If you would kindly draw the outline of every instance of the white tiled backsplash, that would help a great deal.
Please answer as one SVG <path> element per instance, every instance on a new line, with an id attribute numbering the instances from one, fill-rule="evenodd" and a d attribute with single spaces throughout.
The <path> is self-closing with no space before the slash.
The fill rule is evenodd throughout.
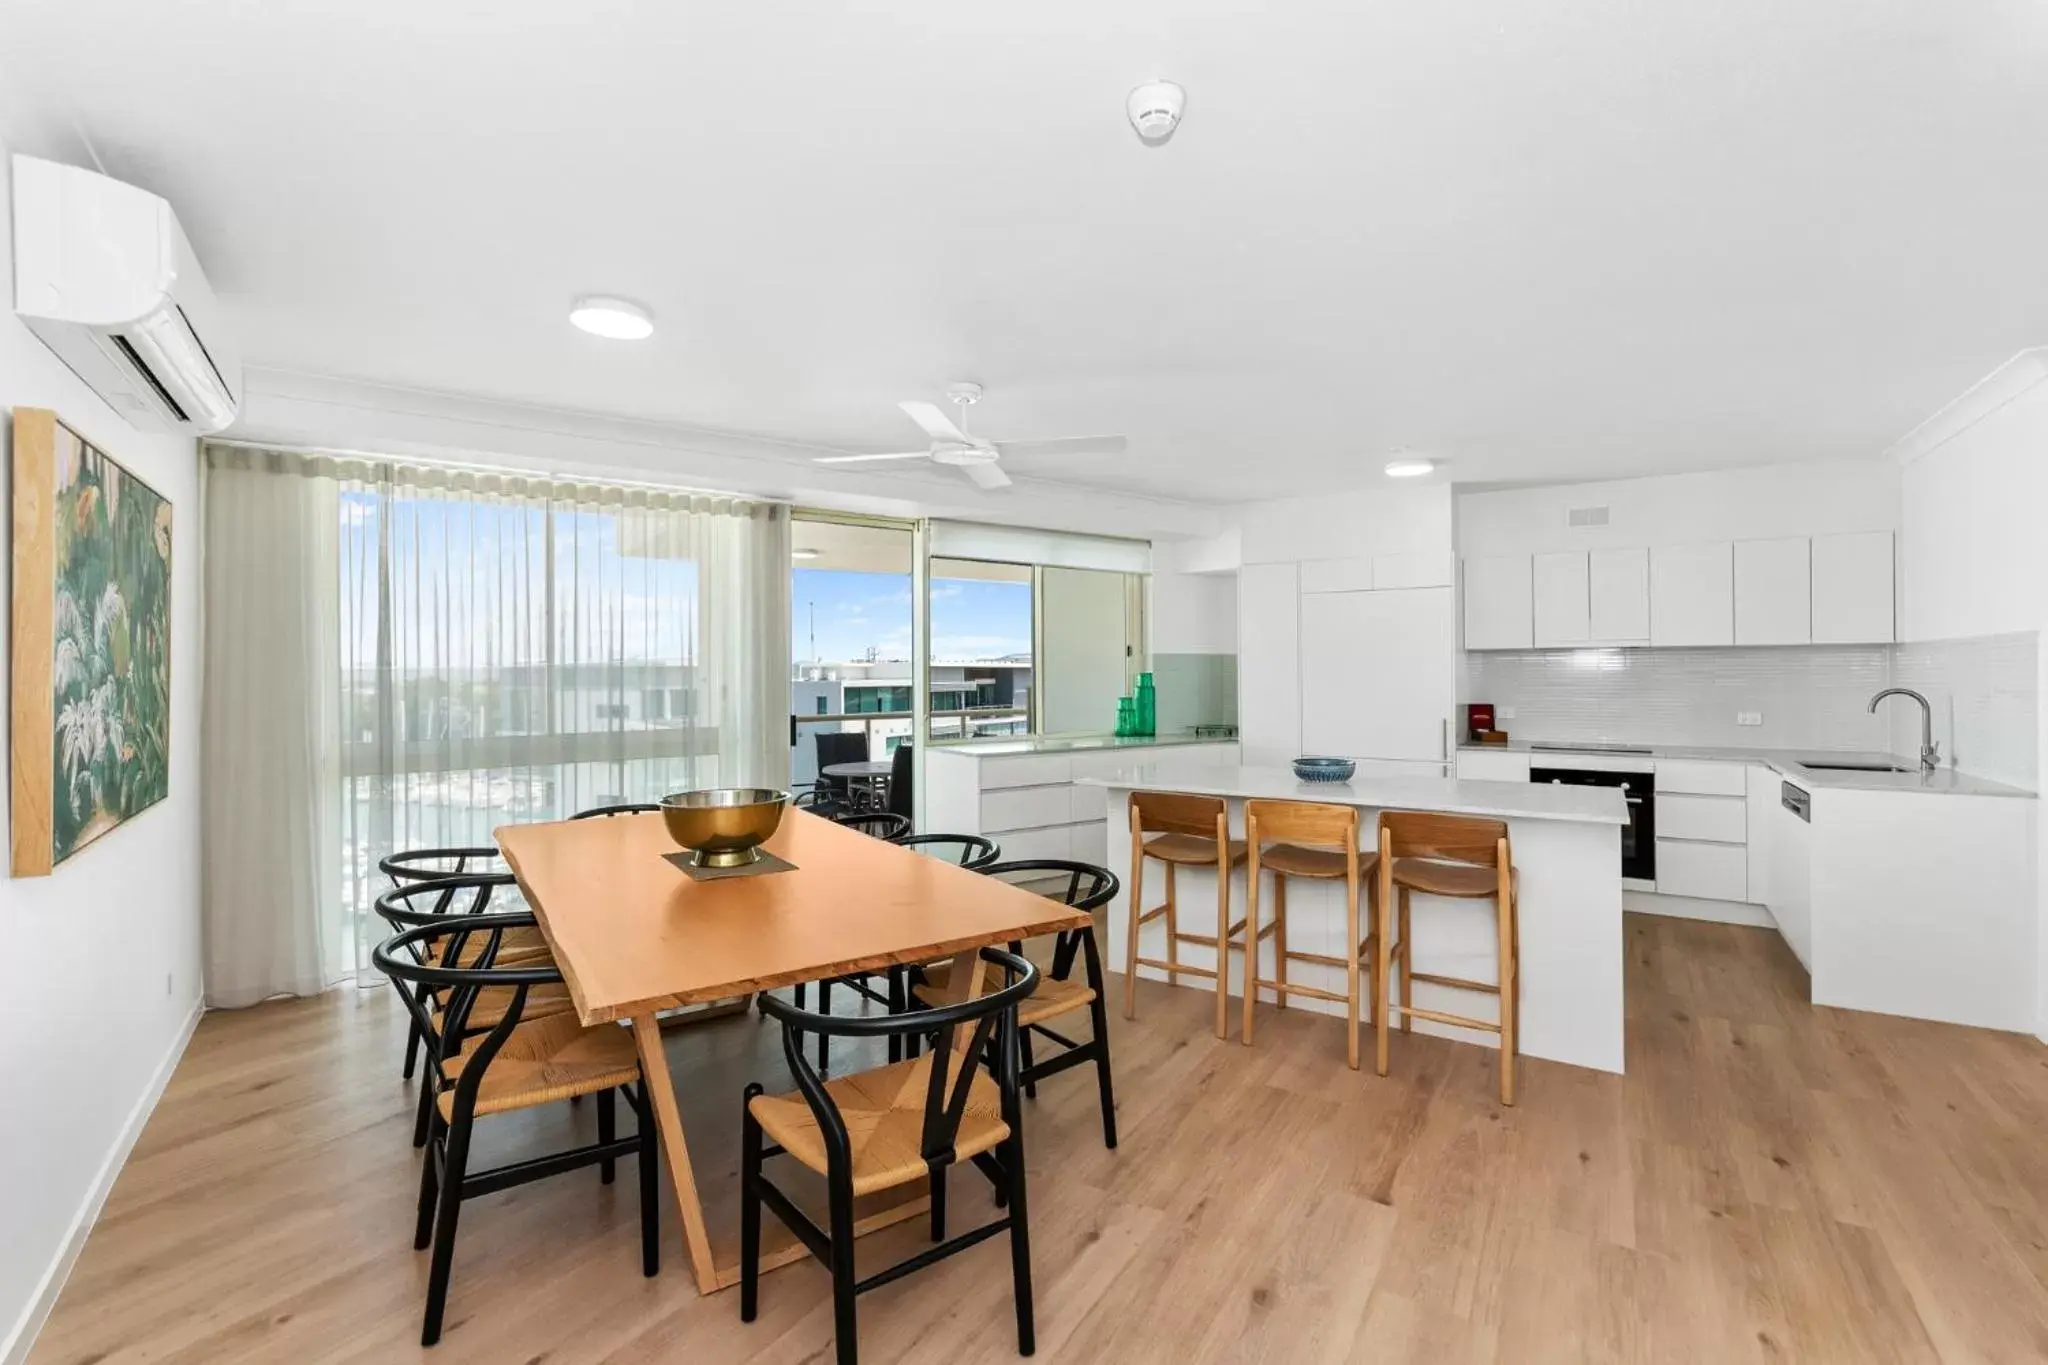
<path id="1" fill-rule="evenodd" d="M 1461 675 L 1461 698 L 1513 709 L 1497 722 L 1517 739 L 1805 749 L 1876 749 L 1911 757 L 1919 746 L 1918 708 L 1909 701 L 1887 700 L 1876 717 L 1866 711 L 1871 694 L 1887 686 L 1913 687 L 1929 696 L 1943 753 L 1968 773 L 2033 789 L 2036 784 L 2037 641 L 2033 633 L 1908 645 L 1636 650 L 1603 649 L 1467 653 Z M 1761 724 L 1737 724 L 1741 713 L 1756 713 Z"/>

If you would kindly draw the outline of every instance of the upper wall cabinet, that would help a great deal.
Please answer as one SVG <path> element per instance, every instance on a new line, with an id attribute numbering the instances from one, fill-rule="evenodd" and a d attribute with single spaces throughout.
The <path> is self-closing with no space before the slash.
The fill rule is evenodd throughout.
<path id="1" fill-rule="evenodd" d="M 1532 559 L 1527 555 L 1465 559 L 1463 563 L 1463 617 L 1465 649 L 1475 650 L 1532 648 L 1533 641 Z"/>
<path id="2" fill-rule="evenodd" d="M 1809 643 L 1813 638 L 1811 608 L 1810 541 L 1806 536 L 1736 542 L 1733 549 L 1734 592 L 1734 642 L 1739 645 L 1788 645 Z"/>
<path id="3" fill-rule="evenodd" d="M 1382 591 L 1451 585 L 1451 555 L 1416 552 L 1380 554 L 1367 557 L 1302 560 L 1299 566 L 1300 588 L 1303 593 Z"/>
<path id="4" fill-rule="evenodd" d="M 1239 662 L 1238 671 L 1240 738 L 1246 763 L 1288 762 L 1300 753 L 1300 593 L 1296 564 L 1247 564 L 1239 572 Z"/>
<path id="5" fill-rule="evenodd" d="M 1881 643 L 1895 640 L 1894 550 L 1892 533 L 1880 531 L 1814 537 L 1811 543 L 1811 639 L 1816 643 Z"/>
<path id="6" fill-rule="evenodd" d="M 1533 643 L 1538 648 L 1586 645 L 1590 637 L 1590 612 L 1588 555 L 1584 552 L 1562 552 L 1534 555 L 1532 561 Z"/>
<path id="7" fill-rule="evenodd" d="M 1651 578 L 1651 644 L 1659 646 L 1726 646 L 1734 643 L 1734 592 L 1732 544 L 1725 542 L 1692 545 L 1652 547 L 1650 554 Z"/>
<path id="8" fill-rule="evenodd" d="M 1588 585 L 1589 595 L 1589 638 L 1597 644 L 1645 644 L 1651 639 L 1650 612 L 1649 552 L 1645 547 L 1596 550 L 1589 553 Z"/>

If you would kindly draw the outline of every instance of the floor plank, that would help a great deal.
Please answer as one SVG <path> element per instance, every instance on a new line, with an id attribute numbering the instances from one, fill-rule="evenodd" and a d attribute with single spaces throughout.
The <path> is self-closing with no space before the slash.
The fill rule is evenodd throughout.
<path id="1" fill-rule="evenodd" d="M 1800 967 L 1770 931 L 1631 915 L 1626 922 L 1628 1077 L 1526 1061 L 1520 1106 L 1498 1106 L 1491 1053 L 1428 1037 L 1396 1038 L 1392 1076 L 1348 1070 L 1338 1020 L 1262 1006 L 1254 1048 L 1211 1035 L 1212 996 L 1142 983 L 1137 1021 L 1114 1018 L 1121 1149 L 1103 1150 L 1093 1084 L 1084 1073 L 1055 1078 L 1026 1111 L 1040 1359 L 1058 1361 L 1478 1362 L 1946 1362 L 2048 1360 L 2048 1048 L 2026 1038 L 1809 1007 Z M 740 1324 L 735 1295 L 696 1296 L 668 1201 L 662 1276 L 640 1277 L 631 1168 L 609 1189 L 586 1171 L 479 1200 L 465 1209 L 445 1338 L 429 1353 L 416 1346 L 426 1261 L 409 1248 L 418 1160 L 407 1144 L 415 1091 L 396 1076 L 404 1020 L 386 992 L 349 992 L 206 1017 L 124 1172 L 34 1353 L 31 1365 L 277 1362 L 797 1362 L 831 1357 L 827 1277 L 809 1262 L 767 1277 L 759 1322 Z M 1007 1253 L 1001 1239 L 861 1299 L 862 1348 L 868 1359 L 953 1365 L 1014 1359 Z M 750 1079 L 786 1086 L 777 1031 L 753 1016 L 677 1031 L 666 1041 L 711 1221 L 734 1219 L 739 1090 Z M 480 1124 L 482 1161 L 591 1138 L 593 1115 L 566 1105 Z M 864 1271 L 921 1245 L 915 1223 L 863 1242 Z M 956 1172 L 956 1227 L 987 1206 L 984 1183 Z"/>

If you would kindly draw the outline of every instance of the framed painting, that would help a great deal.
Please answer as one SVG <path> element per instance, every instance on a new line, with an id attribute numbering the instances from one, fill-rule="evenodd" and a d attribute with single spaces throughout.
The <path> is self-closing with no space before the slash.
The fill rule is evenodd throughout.
<path id="1" fill-rule="evenodd" d="M 11 700 L 12 874 L 42 875 L 169 794 L 172 506 L 162 495 L 45 410 L 19 407 L 13 411 L 12 694 Z"/>

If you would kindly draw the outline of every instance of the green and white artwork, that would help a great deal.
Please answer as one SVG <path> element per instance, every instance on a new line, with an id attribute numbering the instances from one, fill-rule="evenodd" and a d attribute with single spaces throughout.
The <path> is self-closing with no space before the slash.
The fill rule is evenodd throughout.
<path id="1" fill-rule="evenodd" d="M 16 731 L 14 872 L 46 871 L 168 795 L 171 631 L 172 506 L 153 488 L 51 417 L 45 430 L 28 419 L 50 415 L 16 411 L 15 727 Z M 46 800 L 23 803 L 23 725 L 47 726 L 49 782 Z M 24 829 L 22 818 L 47 812 L 47 834 Z M 43 867 L 25 840 L 49 839 Z M 24 552 L 38 561 L 25 567 Z"/>

